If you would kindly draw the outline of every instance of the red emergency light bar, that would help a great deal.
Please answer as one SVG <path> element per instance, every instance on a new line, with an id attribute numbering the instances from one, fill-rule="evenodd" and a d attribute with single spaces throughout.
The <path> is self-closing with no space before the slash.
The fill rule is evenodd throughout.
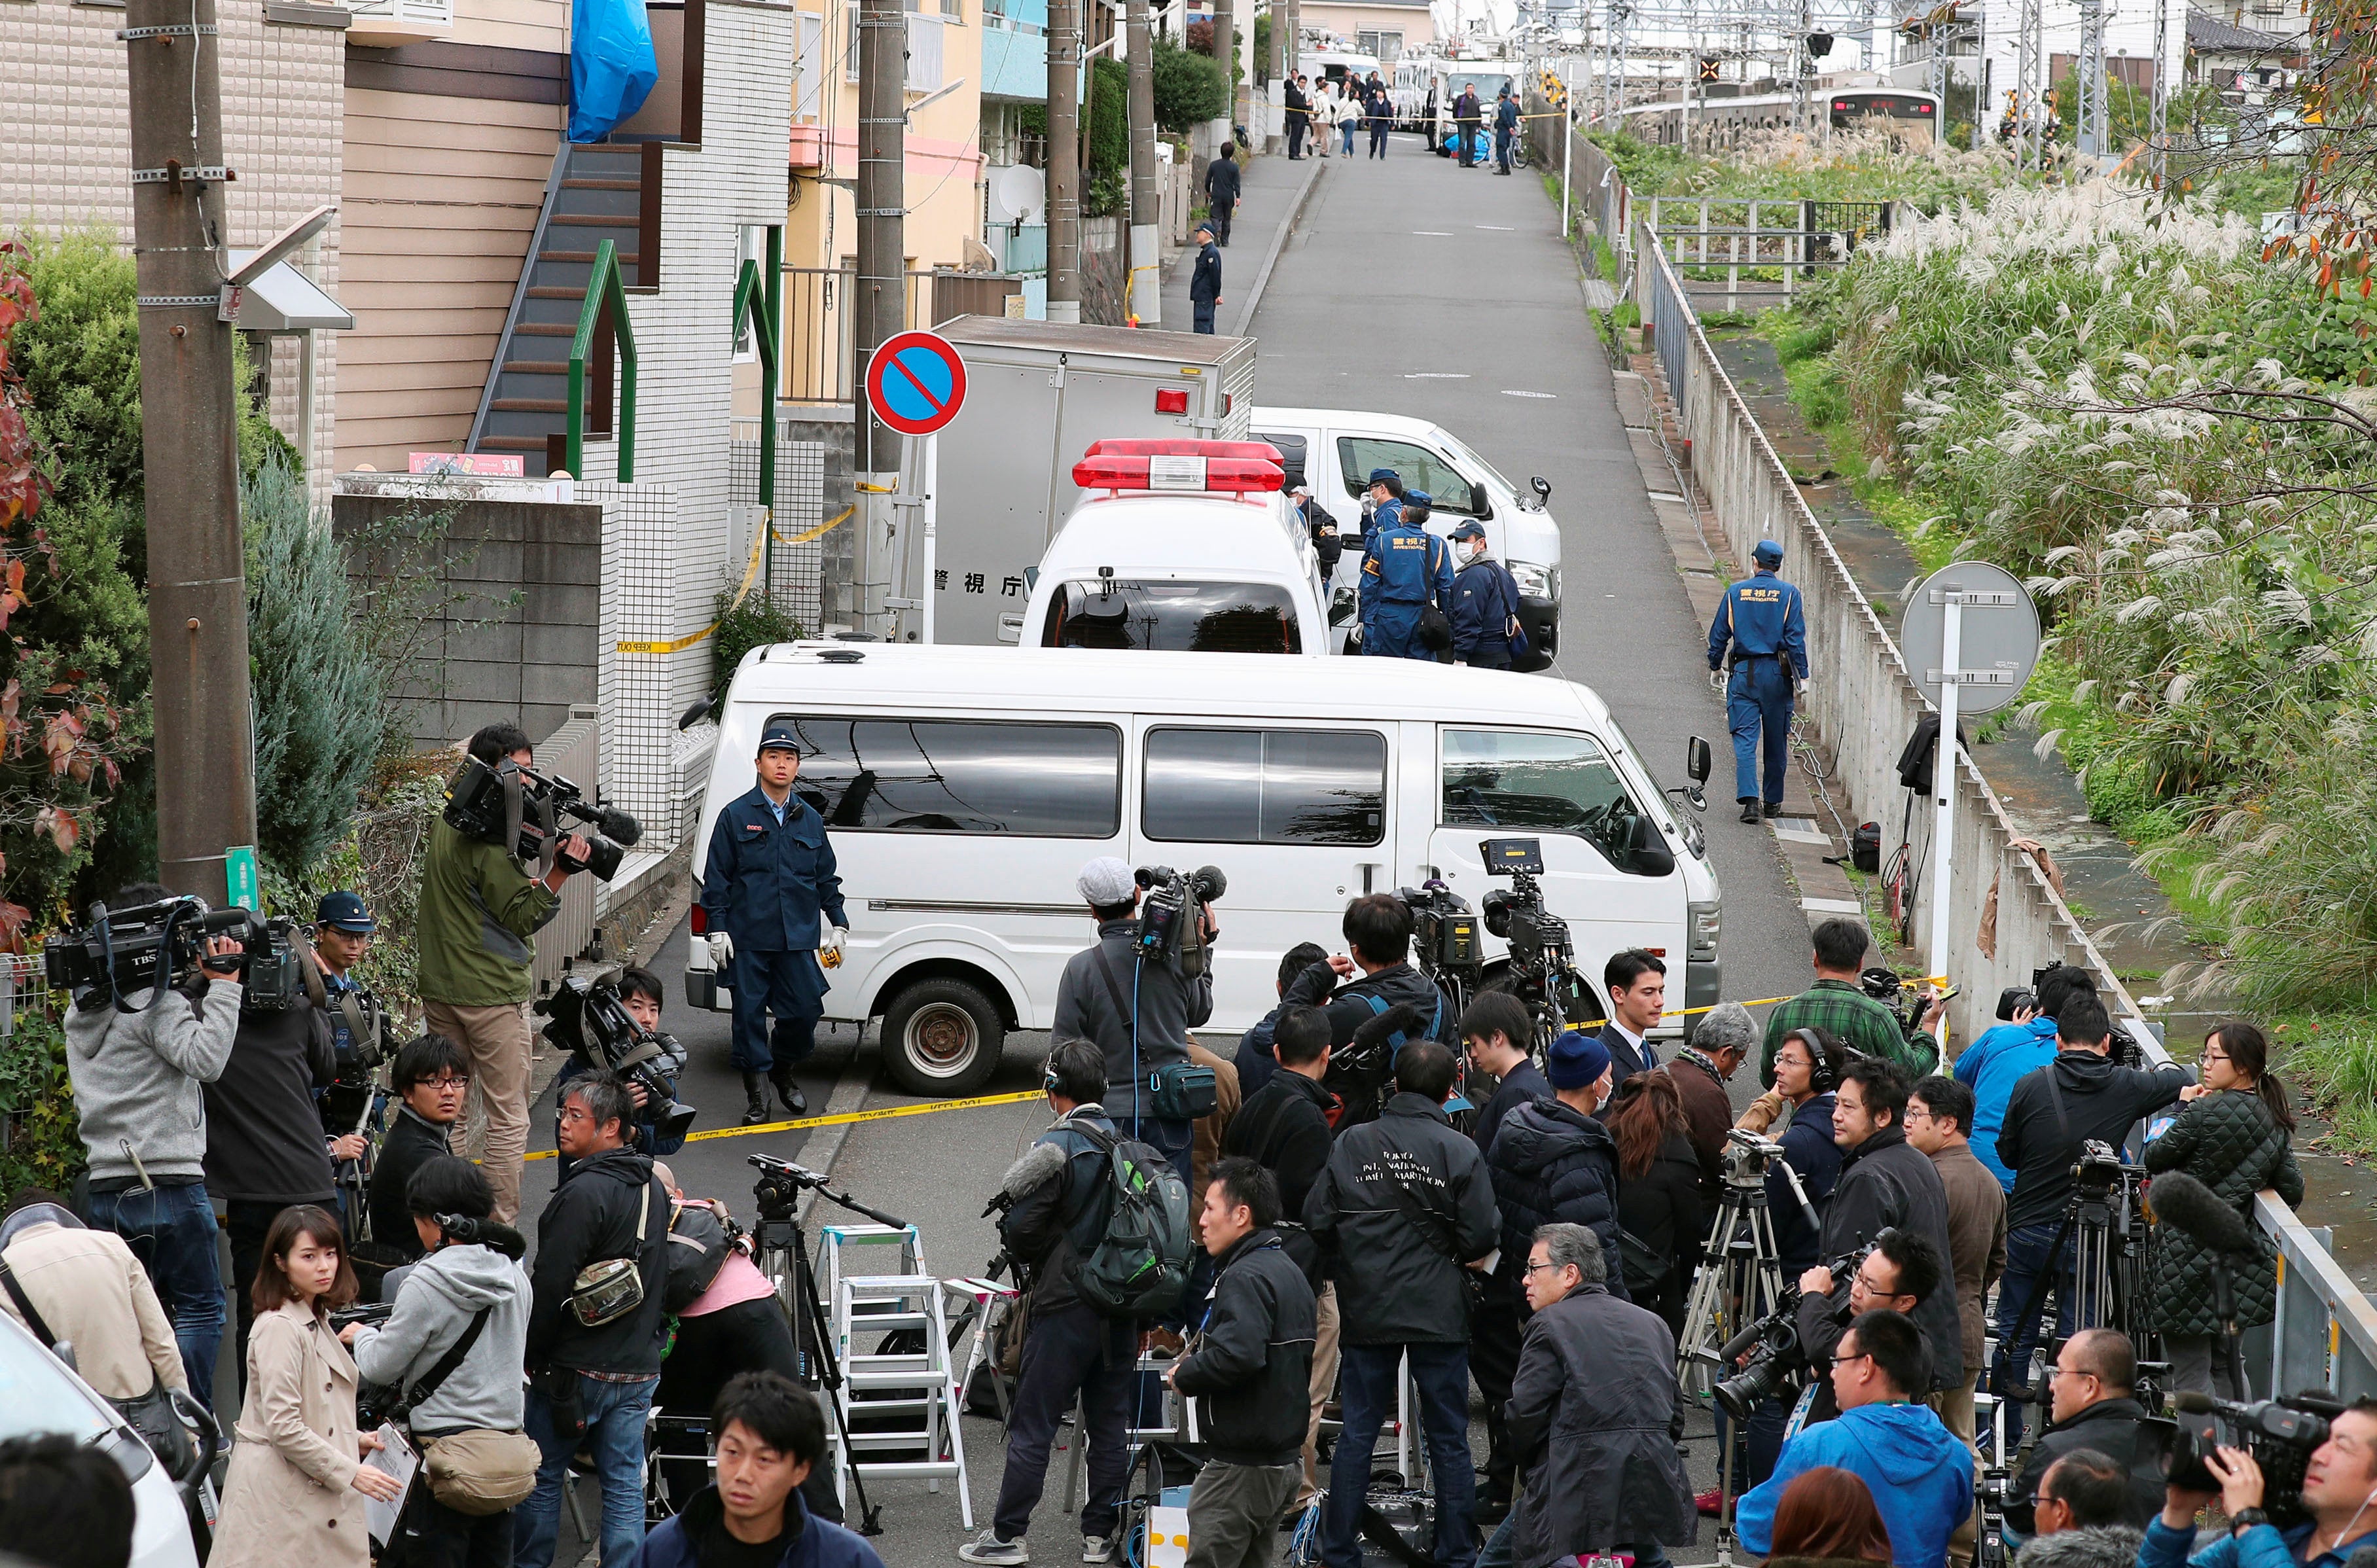
<path id="1" fill-rule="evenodd" d="M 1284 482 L 1284 459 L 1275 448 L 1265 442 L 1181 439 L 1108 439 L 1093 443 L 1072 471 L 1073 482 L 1081 488 L 1113 493 L 1158 491 L 1244 494 L 1279 492 Z"/>

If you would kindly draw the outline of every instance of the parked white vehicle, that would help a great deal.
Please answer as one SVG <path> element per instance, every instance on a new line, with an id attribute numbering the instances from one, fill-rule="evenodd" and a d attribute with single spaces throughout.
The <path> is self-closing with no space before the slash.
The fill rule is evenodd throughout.
<path id="1" fill-rule="evenodd" d="M 1590 1007 L 1606 1007 L 1598 978 L 1609 955 L 1638 944 L 1666 952 L 1685 1006 L 1716 999 L 1718 883 L 1696 821 L 1679 814 L 1595 693 L 1574 683 L 1415 661 L 1398 664 L 1393 682 L 1300 682 L 1297 667 L 1261 654 L 1029 649 L 986 655 L 978 648 L 806 642 L 754 649 L 738 666 L 725 702 L 691 868 L 699 880 L 716 814 L 754 785 L 754 757 L 765 725 L 791 724 L 804 748 L 797 789 L 825 818 L 839 863 L 851 931 L 826 999 L 826 1018 L 854 1023 L 882 1017 L 885 1065 L 894 1082 L 919 1095 L 962 1095 L 989 1077 L 1008 1030 L 1048 1028 L 1065 960 L 1093 939 L 1074 880 L 1089 858 L 1116 855 L 1137 866 L 1216 864 L 1230 879 L 1218 916 L 1212 1032 L 1236 1035 L 1273 1006 L 1279 956 L 1300 940 L 1338 947 L 1341 913 L 1350 898 L 1439 878 L 1475 908 L 1497 885 L 1486 873 L 1481 840 L 1519 835 L 1541 840 L 1547 905 L 1569 922 Z M 703 942 L 692 943 L 686 984 L 691 1005 L 723 1011 L 731 1005 Z M 1499 966 L 1508 950 L 1488 937 L 1486 957 Z"/>
<path id="2" fill-rule="evenodd" d="M 1251 436 L 1281 450 L 1292 483 L 1309 483 L 1316 499 L 1337 519 L 1346 546 L 1330 587 L 1357 588 L 1361 559 L 1361 507 L 1371 471 L 1392 468 L 1407 487 L 1429 493 L 1432 504 L 1429 532 L 1447 536 L 1461 522 L 1476 518 L 1486 528 L 1488 546 L 1516 580 L 1521 594 L 1521 616 L 1532 649 L 1522 668 L 1541 669 L 1557 653 L 1560 606 L 1561 532 L 1547 509 L 1551 485 L 1539 476 L 1530 481 L 1532 498 L 1525 497 L 1490 464 L 1453 435 L 1427 420 L 1370 412 L 1256 406 L 1251 414 Z"/>

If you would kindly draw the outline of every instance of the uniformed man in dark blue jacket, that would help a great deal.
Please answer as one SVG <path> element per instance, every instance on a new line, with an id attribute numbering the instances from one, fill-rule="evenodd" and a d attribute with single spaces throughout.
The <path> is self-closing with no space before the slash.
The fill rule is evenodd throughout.
<path id="1" fill-rule="evenodd" d="M 1222 298 L 1222 278 L 1221 260 L 1214 241 L 1215 229 L 1212 221 L 1199 223 L 1196 233 L 1200 249 L 1194 264 L 1189 290 L 1192 310 L 1194 332 L 1208 335 L 1215 334 L 1215 310 Z"/>
<path id="2" fill-rule="evenodd" d="M 1720 668 L 1729 664 L 1730 674 L 1724 683 L 1737 765 L 1737 796 L 1744 823 L 1761 820 L 1759 765 L 1761 734 L 1763 730 L 1763 816 L 1780 816 L 1796 686 L 1809 677 L 1803 608 L 1799 591 L 1775 575 L 1784 557 L 1781 543 L 1766 538 L 1753 548 L 1754 576 L 1733 582 L 1722 597 L 1711 625 L 1707 652 L 1712 686 L 1718 685 Z"/>
<path id="3" fill-rule="evenodd" d="M 1451 536 L 1452 548 L 1463 563 L 1456 574 L 1450 611 L 1455 657 L 1461 663 L 1475 667 L 1509 670 L 1513 667 L 1514 634 L 1518 630 L 1519 592 L 1510 571 L 1491 557 L 1483 525 L 1472 518 L 1455 528 Z"/>
<path id="4" fill-rule="evenodd" d="M 1451 604 L 1453 588 L 1451 552 L 1443 540 L 1427 532 L 1412 515 L 1424 519 L 1428 501 L 1423 493 L 1405 491 L 1400 506 L 1382 505 L 1374 515 L 1375 526 L 1368 535 L 1358 587 L 1364 654 L 1434 661 L 1438 653 L 1421 640 L 1418 625 L 1431 602 L 1441 611 Z"/>
<path id="5" fill-rule="evenodd" d="M 741 1071 L 748 1102 L 745 1125 L 765 1121 L 768 1112 L 762 1080 L 772 1083 L 787 1108 L 797 1115 L 808 1108 L 793 1069 L 812 1052 L 827 985 L 819 962 L 820 952 L 837 964 L 846 935 L 846 915 L 834 853 L 818 813 L 793 794 L 800 746 L 792 727 L 778 724 L 766 728 L 757 758 L 758 785 L 719 812 L 709 844 L 701 896 L 712 961 L 727 974 L 733 999 L 733 1062 Z"/>

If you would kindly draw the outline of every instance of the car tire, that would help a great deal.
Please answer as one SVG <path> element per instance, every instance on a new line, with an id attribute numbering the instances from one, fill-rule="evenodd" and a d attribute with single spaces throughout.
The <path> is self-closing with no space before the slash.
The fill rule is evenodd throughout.
<path id="1" fill-rule="evenodd" d="M 980 985 L 943 976 L 916 980 L 900 991 L 884 1013 L 880 1040 L 884 1069 L 890 1081 L 903 1092 L 926 1096 L 955 1097 L 972 1094 L 990 1079 L 1002 1055 L 1005 1030 L 999 1007 Z"/>

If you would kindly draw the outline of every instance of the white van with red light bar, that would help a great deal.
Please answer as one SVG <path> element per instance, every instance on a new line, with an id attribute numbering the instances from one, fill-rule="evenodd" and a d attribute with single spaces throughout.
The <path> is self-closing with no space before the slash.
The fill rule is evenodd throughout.
<path id="1" fill-rule="evenodd" d="M 1009 1030 L 1049 1028 L 1065 961 L 1093 940 L 1092 919 L 1074 885 L 1082 863 L 1107 855 L 1138 866 L 1220 867 L 1229 881 L 1217 913 L 1210 1044 L 1234 1037 L 1275 1005 L 1280 955 L 1305 940 L 1340 950 L 1342 913 L 1350 898 L 1440 879 L 1475 910 L 1509 880 L 1487 877 L 1481 841 L 1521 836 L 1539 841 L 1546 906 L 1567 921 L 1585 990 L 1570 1010 L 1578 1022 L 1606 1007 L 1599 978 L 1611 954 L 1639 945 L 1664 952 L 1677 1009 L 1718 999 L 1718 883 L 1695 815 L 1677 808 L 1592 689 L 1559 679 L 1399 660 L 1392 680 L 1300 684 L 1276 657 L 1244 653 L 1022 649 L 986 657 L 975 647 L 803 642 L 752 650 L 732 677 L 692 853 L 697 882 L 717 812 L 752 787 L 758 736 L 771 724 L 790 726 L 802 750 L 796 791 L 823 816 L 839 865 L 851 933 L 825 999 L 826 1019 L 857 1025 L 880 1017 L 885 1071 L 903 1091 L 935 1097 L 973 1093 L 992 1075 Z M 721 1011 L 732 1005 L 703 942 L 694 941 L 686 979 L 690 1004 Z M 1483 941 L 1491 983 L 1508 952 L 1490 934 Z M 1696 741 L 1687 772 L 1704 780 L 1709 748 Z"/>
<path id="2" fill-rule="evenodd" d="M 1258 407 L 1252 412 L 1251 435 L 1281 451 L 1290 485 L 1309 484 L 1317 502 L 1337 519 L 1345 547 L 1330 588 L 1357 588 L 1361 558 L 1361 509 L 1371 471 L 1392 468 L 1406 485 L 1431 495 L 1430 532 L 1441 535 L 1472 518 L 1482 522 L 1491 553 L 1510 569 L 1521 592 L 1520 613 L 1532 648 L 1521 669 L 1543 668 L 1558 652 L 1562 543 L 1560 529 L 1548 511 L 1549 483 L 1539 477 L 1531 480 L 1532 499 L 1523 497 L 1483 457 L 1441 426 L 1418 418 L 1358 411 Z"/>
<path id="3" fill-rule="evenodd" d="M 1023 613 L 1002 623 L 1001 640 L 1024 640 L 1047 648 L 1324 654 L 1341 651 L 1344 634 L 1328 625 L 1320 569 L 1313 546 L 1281 490 L 1283 476 L 1277 450 L 1260 442 L 1110 440 L 1093 443 L 1071 473 L 1084 497 L 1029 580 L 1032 593 Z"/>

